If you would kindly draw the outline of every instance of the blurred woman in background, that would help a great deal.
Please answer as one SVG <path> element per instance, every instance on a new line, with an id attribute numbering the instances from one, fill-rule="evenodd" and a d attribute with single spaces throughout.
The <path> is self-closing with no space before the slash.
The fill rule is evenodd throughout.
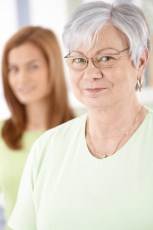
<path id="1" fill-rule="evenodd" d="M 35 139 L 44 131 L 60 124 L 74 117 L 73 113 L 70 107 L 69 107 L 67 95 L 60 47 L 54 32 L 45 28 L 33 26 L 29 26 L 21 29 L 14 34 L 7 42 L 4 51 L 2 61 L 2 74 L 4 89 L 4 94 L 12 116 L 8 119 L 0 122 L 0 131 L 1 135 L 0 142 L 0 190 L 4 195 L 5 203 L 6 217 L 8 218 L 14 206 L 20 179 L 25 162 L 30 148 Z"/>

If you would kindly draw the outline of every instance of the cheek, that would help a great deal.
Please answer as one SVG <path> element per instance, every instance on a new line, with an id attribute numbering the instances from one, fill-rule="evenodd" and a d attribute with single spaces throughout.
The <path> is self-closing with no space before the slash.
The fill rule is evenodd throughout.
<path id="1" fill-rule="evenodd" d="M 77 88 L 79 85 L 80 79 L 78 74 L 72 71 L 69 71 L 69 75 L 70 83 L 73 89 L 74 87 L 74 89 Z"/>
<path id="2" fill-rule="evenodd" d="M 114 77 L 114 81 L 113 82 L 114 84 L 118 82 L 118 85 L 127 85 L 127 87 L 131 85 L 131 86 L 135 84 L 137 80 L 137 70 L 133 68 L 132 67 L 127 65 L 128 66 L 123 67 L 125 68 L 119 69 L 114 70 L 113 74 L 115 74 L 113 75 L 117 77 Z"/>
<path id="3" fill-rule="evenodd" d="M 137 70 L 133 68 L 134 69 L 130 69 L 128 72 L 127 79 L 131 88 L 133 89 L 134 88 L 135 90 L 135 86 L 137 82 L 138 72 Z"/>
<path id="4" fill-rule="evenodd" d="M 15 78 L 11 77 L 8 78 L 8 83 L 10 87 L 12 90 L 16 88 L 16 82 Z"/>
<path id="5" fill-rule="evenodd" d="M 72 76 L 70 79 L 70 83 L 72 90 L 75 94 L 78 92 L 78 85 L 76 79 L 75 80 Z"/>
<path id="6" fill-rule="evenodd" d="M 81 90 L 81 85 L 80 87 L 81 84 L 79 78 L 78 80 L 78 76 L 77 76 L 73 74 L 73 75 L 70 76 L 70 83 L 72 91 L 76 98 L 77 98 L 80 102 L 82 93 Z"/>
<path id="7" fill-rule="evenodd" d="M 51 76 L 50 78 L 48 72 L 44 71 L 42 71 L 36 74 L 35 75 L 34 82 L 35 80 L 38 84 L 42 85 L 40 84 L 45 85 L 46 85 L 50 84 L 51 78 L 50 80 Z"/>

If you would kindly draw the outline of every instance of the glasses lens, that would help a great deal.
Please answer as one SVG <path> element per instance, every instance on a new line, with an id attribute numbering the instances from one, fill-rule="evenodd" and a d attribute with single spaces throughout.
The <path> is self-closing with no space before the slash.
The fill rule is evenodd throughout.
<path id="1" fill-rule="evenodd" d="M 72 69 L 79 70 L 84 70 L 82 69 L 86 68 L 87 64 L 87 62 L 86 58 L 79 56 L 70 56 L 67 58 L 67 62 Z"/>
<path id="2" fill-rule="evenodd" d="M 100 68 L 104 67 L 109 68 L 115 65 L 117 61 L 119 58 L 119 54 L 117 54 L 112 52 L 104 53 L 102 52 L 98 54 L 95 58 L 95 62 L 96 66 L 98 66 Z"/>
<path id="3" fill-rule="evenodd" d="M 107 49 L 99 51 L 95 57 L 89 59 L 91 59 L 94 65 L 98 68 L 110 68 L 117 64 L 117 62 L 120 57 L 120 56 L 124 55 L 123 52 L 128 51 L 128 48 L 127 48 L 123 50 Z M 70 67 L 71 68 L 75 70 L 83 70 L 87 67 L 88 63 L 88 57 L 87 59 L 83 54 L 73 51 L 75 52 L 73 52 L 65 57 Z"/>

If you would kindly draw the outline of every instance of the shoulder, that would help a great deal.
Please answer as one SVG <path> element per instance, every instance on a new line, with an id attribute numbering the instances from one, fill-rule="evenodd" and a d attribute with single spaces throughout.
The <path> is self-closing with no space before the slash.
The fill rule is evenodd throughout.
<path id="1" fill-rule="evenodd" d="M 65 139 L 71 135 L 71 137 L 74 132 L 76 133 L 81 129 L 84 124 L 86 120 L 86 114 L 85 114 L 81 116 L 80 116 L 62 124 L 58 126 L 47 131 L 40 136 L 36 142 L 36 145 L 43 144 L 45 141 L 45 146 L 48 141 L 50 141 L 49 142 L 54 139 L 58 140 L 59 141 L 64 138 Z"/>
<path id="2" fill-rule="evenodd" d="M 86 121 L 86 114 L 85 114 L 64 123 L 63 124 L 49 130 L 42 134 L 34 143 L 31 149 L 30 157 L 34 163 L 37 168 L 49 159 L 54 158 L 54 156 L 59 156 L 63 155 L 63 153 L 67 151 L 67 149 L 71 144 L 73 145 L 80 135 L 81 130 L 84 128 L 84 125 Z"/>

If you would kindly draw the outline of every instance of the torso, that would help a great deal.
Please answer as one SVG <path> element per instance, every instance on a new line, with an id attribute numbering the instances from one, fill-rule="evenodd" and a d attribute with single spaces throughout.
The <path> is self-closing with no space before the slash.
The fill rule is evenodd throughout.
<path id="1" fill-rule="evenodd" d="M 153 143 L 152 139 L 153 135 L 153 112 L 150 111 L 141 125 L 131 137 L 125 145 L 112 156 L 104 159 L 98 159 L 91 155 L 87 147 L 85 139 L 85 118 L 77 122 L 69 123 L 56 131 L 50 142 L 50 137 L 45 138 L 44 153 L 43 150 L 43 143 L 40 147 L 43 155 L 41 155 L 41 168 L 39 162 L 39 171 L 35 179 L 34 200 L 36 212 L 36 218 L 38 221 L 38 230 L 49 230 L 53 229 L 60 230 L 82 230 L 86 229 L 91 230 L 95 229 L 100 230 L 152 230 L 153 228 L 153 172 Z M 48 171 L 45 170 L 47 167 Z"/>

